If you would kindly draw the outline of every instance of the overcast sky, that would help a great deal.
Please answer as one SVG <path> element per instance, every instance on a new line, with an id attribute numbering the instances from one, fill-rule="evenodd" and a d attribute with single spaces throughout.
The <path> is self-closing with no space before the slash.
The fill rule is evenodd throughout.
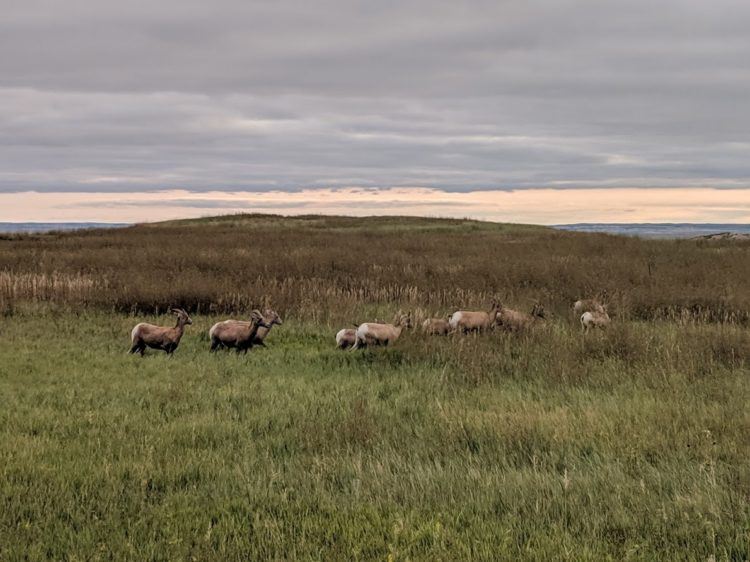
<path id="1" fill-rule="evenodd" d="M 200 1 L 4 0 L 0 28 L 0 194 L 67 192 L 81 200 L 81 192 L 122 192 L 185 191 L 194 193 L 291 191 L 309 193 L 309 189 L 428 187 L 439 193 L 543 188 L 704 187 L 750 191 L 750 3 L 745 0 L 511 1 L 272 1 L 242 0 Z"/>

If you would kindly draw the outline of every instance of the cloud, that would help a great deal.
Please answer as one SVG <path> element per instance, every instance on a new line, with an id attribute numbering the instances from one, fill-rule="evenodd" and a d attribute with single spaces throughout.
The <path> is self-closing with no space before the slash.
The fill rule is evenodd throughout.
<path id="1" fill-rule="evenodd" d="M 0 152 L 0 192 L 120 192 L 181 189 L 193 192 L 282 190 L 291 192 L 332 187 L 429 187 L 451 192 L 542 188 L 621 187 L 715 187 L 732 189 L 750 187 L 750 72 L 749 3 L 738 0 L 667 0 L 663 2 L 541 1 L 517 2 L 433 0 L 367 3 L 339 0 L 270 2 L 166 0 L 157 4 L 143 0 L 117 4 L 87 0 L 34 0 L 5 6 L 0 28 Z"/>
<path id="2" fill-rule="evenodd" d="M 377 215 L 399 215 L 465 217 L 504 222 L 528 222 L 542 224 L 567 224 L 579 222 L 679 222 L 750 223 L 750 189 L 721 190 L 702 188 L 683 190 L 675 198 L 675 190 L 666 188 L 638 189 L 633 188 L 496 190 L 457 192 L 412 187 L 388 189 L 317 189 L 296 191 L 236 192 L 148 191 L 121 193 L 26 192 L 21 194 L 0 193 L 0 220 L 59 222 L 63 221 L 138 222 L 242 212 L 259 212 L 292 215 L 298 214 Z"/>

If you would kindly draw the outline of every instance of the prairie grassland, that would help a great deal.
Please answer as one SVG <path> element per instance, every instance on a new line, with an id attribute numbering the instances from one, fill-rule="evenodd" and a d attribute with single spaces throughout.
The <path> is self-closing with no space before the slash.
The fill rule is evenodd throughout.
<path id="1" fill-rule="evenodd" d="M 621 318 L 750 323 L 750 241 L 643 240 L 605 235 L 563 232 L 541 227 L 496 224 L 471 221 L 404 218 L 283 217 L 238 215 L 194 221 L 180 221 L 127 228 L 33 235 L 13 235 L 0 238 L 0 310 L 10 314 L 15 302 L 27 300 L 65 304 L 75 308 L 95 307 L 129 313 L 159 313 L 178 303 L 192 313 L 244 312 L 250 307 L 270 303 L 281 313 L 316 322 L 345 322 L 378 306 L 391 314 L 394 305 L 433 312 L 468 306 L 485 306 L 494 295 L 511 305 L 527 309 L 537 300 L 560 315 L 567 315 L 572 300 L 605 292 L 611 311 Z"/>
<path id="2" fill-rule="evenodd" d="M 416 253 L 411 266 L 424 272 L 452 267 L 453 288 L 442 278 L 401 286 L 350 275 L 349 293 L 325 293 L 325 284 L 344 272 L 313 275 L 313 252 L 335 253 L 325 235 L 312 250 L 294 222 L 262 217 L 266 228 L 288 228 L 301 269 L 273 285 L 275 254 L 264 248 L 254 272 L 269 283 L 268 293 L 254 282 L 236 289 L 238 297 L 227 308 L 270 303 L 284 313 L 284 325 L 273 329 L 266 349 L 209 355 L 207 330 L 221 315 L 204 305 L 230 286 L 210 284 L 221 276 L 208 265 L 166 254 L 163 261 L 196 280 L 197 286 L 140 287 L 125 278 L 156 280 L 154 272 L 139 272 L 140 258 L 126 259 L 128 232 L 140 237 L 144 255 L 154 251 L 146 241 L 170 239 L 160 229 L 189 229 L 197 256 L 200 227 L 208 240 L 226 219 L 125 230 L 116 249 L 101 243 L 100 233 L 13 238 L 0 244 L 7 275 L 15 293 L 3 288 L 6 306 L 0 333 L 0 559 L 235 560 L 255 559 L 574 560 L 745 560 L 750 558 L 750 335 L 745 324 L 747 246 L 663 243 L 652 246 L 672 254 L 653 257 L 651 290 L 638 286 L 630 298 L 626 278 L 601 277 L 619 311 L 610 331 L 583 336 L 563 305 L 568 278 L 506 288 L 520 302 L 547 294 L 558 314 L 547 324 L 525 333 L 444 338 L 408 332 L 391 348 L 342 353 L 334 349 L 333 336 L 346 323 L 390 315 L 397 307 L 444 313 L 443 299 L 481 300 L 502 291 L 501 272 L 533 280 L 538 261 L 509 249 L 501 268 L 472 263 L 478 249 L 460 251 L 456 236 L 476 223 L 443 223 L 400 220 L 373 228 L 382 250 L 355 257 L 346 269 L 370 260 L 369 273 L 398 267 L 409 277 L 406 255 L 392 263 L 383 248 L 405 244 L 403 233 L 427 232 L 425 254 Z M 201 308 L 172 359 L 152 351 L 144 359 L 127 355 L 129 330 L 138 320 L 172 324 L 171 316 L 143 314 L 182 288 L 193 290 L 193 312 Z M 513 230 L 502 243 L 505 227 L 477 224 L 492 233 L 491 256 L 520 244 L 548 256 L 594 242 L 533 228 Z M 692 286 L 678 265 L 683 258 L 687 268 L 714 263 L 712 283 L 727 289 L 713 301 L 697 279 L 692 292 L 668 296 L 667 270 L 680 290 Z M 618 257 L 604 256 L 612 275 L 629 269 L 617 260 L 630 259 L 633 278 L 652 242 L 604 237 L 598 243 L 624 246 Z M 34 297 L 24 276 L 91 276 L 94 288 L 79 280 L 85 298 L 71 289 L 38 289 Z M 434 234 L 456 252 L 455 263 L 433 263 L 428 252 L 449 252 L 428 240 Z M 358 237 L 368 237 L 354 220 L 338 219 Z M 662 319 L 648 301 L 674 307 Z M 570 254 L 569 263 L 585 263 L 584 255 Z M 304 300 L 304 286 L 322 291 Z M 488 269 L 478 280 L 464 274 Z M 75 265 L 87 255 L 92 266 Z M 721 318 L 712 303 L 731 315 Z"/>

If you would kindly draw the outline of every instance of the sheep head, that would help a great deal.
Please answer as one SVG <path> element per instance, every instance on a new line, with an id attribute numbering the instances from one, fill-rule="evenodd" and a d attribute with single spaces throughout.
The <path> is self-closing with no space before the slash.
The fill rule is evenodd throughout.
<path id="1" fill-rule="evenodd" d="M 256 309 L 251 312 L 250 317 L 251 323 L 257 326 L 266 328 L 270 328 L 271 324 L 267 323 L 263 316 L 259 310 Z"/>
<path id="2" fill-rule="evenodd" d="M 281 325 L 283 324 L 282 320 L 278 314 L 272 309 L 269 308 L 265 310 L 264 317 L 266 322 L 271 325 Z"/>
<path id="3" fill-rule="evenodd" d="M 192 320 L 184 309 L 180 308 L 172 308 L 170 311 L 178 317 L 178 323 L 181 323 L 185 325 L 189 325 L 192 324 Z"/>
<path id="4" fill-rule="evenodd" d="M 394 319 L 393 324 L 396 326 L 400 326 L 404 328 L 408 329 L 412 327 L 411 315 L 408 313 L 404 313 L 401 311 L 399 311 Z"/>

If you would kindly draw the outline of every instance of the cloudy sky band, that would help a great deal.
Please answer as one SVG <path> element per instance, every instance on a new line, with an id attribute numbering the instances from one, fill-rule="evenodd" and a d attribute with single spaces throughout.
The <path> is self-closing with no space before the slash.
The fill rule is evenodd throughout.
<path id="1" fill-rule="evenodd" d="M 157 5 L 143 0 L 114 4 L 89 0 L 10 0 L 0 26 L 0 140 L 0 194 L 67 193 L 74 199 L 82 194 L 174 191 L 252 193 L 359 187 L 382 189 L 416 187 L 451 193 L 521 190 L 584 189 L 662 188 L 747 190 L 750 186 L 750 33 L 750 3 L 738 0 L 595 1 L 535 0 L 525 2 L 414 0 L 372 3 L 340 0 L 272 2 L 165 0 Z"/>

